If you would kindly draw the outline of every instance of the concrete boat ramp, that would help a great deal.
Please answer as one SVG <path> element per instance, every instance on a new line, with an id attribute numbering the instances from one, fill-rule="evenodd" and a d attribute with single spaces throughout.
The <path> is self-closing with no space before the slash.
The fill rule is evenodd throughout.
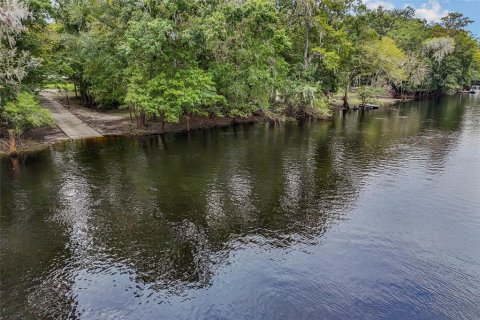
<path id="1" fill-rule="evenodd" d="M 82 139 L 87 138 L 102 137 L 102 135 L 89 126 L 68 110 L 62 105 L 54 99 L 52 93 L 45 91 L 40 92 L 41 100 L 41 106 L 49 110 L 50 110 L 53 119 L 57 125 L 69 138 L 74 139 Z"/>

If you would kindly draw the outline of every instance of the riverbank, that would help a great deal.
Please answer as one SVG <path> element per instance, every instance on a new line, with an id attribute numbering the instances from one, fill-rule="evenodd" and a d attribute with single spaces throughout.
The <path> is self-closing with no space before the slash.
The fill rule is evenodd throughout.
<path id="1" fill-rule="evenodd" d="M 187 124 L 184 119 L 178 123 L 166 123 L 163 133 L 159 122 L 148 122 L 146 129 L 138 129 L 131 123 L 129 118 L 120 117 L 112 121 L 112 115 L 104 114 L 99 112 L 82 110 L 76 113 L 82 120 L 99 132 L 104 136 L 141 136 L 173 132 L 178 132 L 187 131 Z M 57 142 L 71 139 L 57 126 L 50 128 L 45 128 L 33 129 L 24 135 L 21 139 L 17 139 L 17 153 L 19 154 L 42 150 Z M 190 130 L 228 126 L 234 124 L 251 123 L 268 121 L 267 117 L 260 115 L 254 115 L 247 118 L 216 117 L 212 118 L 191 117 L 189 121 Z M 0 138 L 1 142 L 0 147 L 0 156 L 7 156 L 9 151 L 7 140 L 8 136 L 6 132 L 1 134 Z M 105 118 L 110 120 L 103 121 Z"/>
<path id="2" fill-rule="evenodd" d="M 387 96 L 382 96 L 380 97 L 376 97 L 375 99 L 375 103 L 373 104 L 378 104 L 379 106 L 384 107 L 389 106 L 402 101 L 406 101 L 401 99 Z M 343 96 L 339 95 L 335 95 L 331 100 L 330 102 L 332 106 L 332 108 L 338 109 L 343 107 L 344 102 L 343 100 Z M 349 94 L 349 99 L 348 101 L 350 106 L 356 105 L 357 106 L 361 104 L 362 102 L 360 98 L 354 93 L 353 92 Z"/>
<path id="3" fill-rule="evenodd" d="M 219 117 L 212 117 L 190 116 L 188 125 L 184 117 L 177 123 L 166 122 L 163 131 L 161 122 L 153 120 L 147 122 L 146 128 L 141 129 L 137 128 L 135 123 L 131 120 L 128 110 L 105 110 L 99 111 L 81 106 L 78 101 L 71 98 L 67 99 L 63 96 L 57 96 L 56 99 L 72 113 L 96 131 L 105 136 L 118 135 L 132 135 L 137 136 L 186 131 L 189 127 L 190 130 L 223 126 L 227 126 L 236 123 L 251 123 L 272 120 L 265 115 L 258 113 L 247 118 Z"/>
<path id="4" fill-rule="evenodd" d="M 219 117 L 207 117 L 193 116 L 189 118 L 188 125 L 186 119 L 182 119 L 177 123 L 166 123 L 162 131 L 162 124 L 158 121 L 148 121 L 145 129 L 138 129 L 131 119 L 128 111 L 122 110 L 105 110 L 99 111 L 81 106 L 79 102 L 71 97 L 67 97 L 53 90 L 48 90 L 48 96 L 61 104 L 61 105 L 85 124 L 97 132 L 104 136 L 140 136 L 183 131 L 207 128 L 228 126 L 234 124 L 251 123 L 267 121 L 273 120 L 265 114 L 255 114 L 247 118 Z M 23 136 L 17 143 L 17 152 L 20 154 L 40 150 L 48 147 L 56 142 L 70 139 L 57 125 L 51 128 L 41 128 L 29 130 Z M 4 156 L 8 155 L 7 132 L 5 130 L 0 132 L 0 156 Z"/>
<path id="5" fill-rule="evenodd" d="M 97 132 L 104 136 L 136 136 L 149 135 L 173 132 L 179 132 L 205 128 L 222 127 L 240 123 L 251 123 L 268 121 L 272 121 L 272 118 L 264 114 L 255 114 L 247 118 L 219 117 L 206 117 L 194 116 L 190 117 L 188 123 L 185 118 L 181 119 L 178 123 L 166 123 L 163 132 L 161 123 L 158 121 L 148 121 L 146 129 L 138 129 L 134 123 L 132 123 L 129 112 L 125 110 L 98 110 L 86 108 L 81 105 L 79 100 L 70 95 L 68 97 L 57 90 L 51 89 L 46 89 L 49 98 L 53 99 L 88 126 Z M 40 150 L 45 148 L 55 143 L 55 142 L 70 139 L 57 125 L 52 128 L 42 128 L 30 130 L 18 141 L 17 150 L 19 154 Z M 8 148 L 6 132 L 0 132 L 0 156 L 4 156 L 8 154 Z M 383 107 L 391 105 L 402 100 L 391 97 L 379 97 L 375 99 L 379 105 Z M 344 106 L 341 96 L 334 96 L 330 102 L 332 111 Z M 353 91 L 350 95 L 350 104 L 360 104 L 360 101 Z M 332 116 L 325 116 L 319 120 L 328 120 Z M 282 121 L 289 120 L 285 117 Z M 43 101 L 42 104 L 47 102 Z"/>
<path id="6" fill-rule="evenodd" d="M 52 128 L 47 127 L 30 130 L 24 134 L 21 138 L 17 138 L 17 153 L 19 154 L 41 150 L 57 142 L 69 139 L 67 135 L 57 126 L 51 127 Z M 9 151 L 9 147 L 7 142 L 8 136 L 7 131 L 2 129 L 0 132 L 0 156 L 7 156 Z"/>

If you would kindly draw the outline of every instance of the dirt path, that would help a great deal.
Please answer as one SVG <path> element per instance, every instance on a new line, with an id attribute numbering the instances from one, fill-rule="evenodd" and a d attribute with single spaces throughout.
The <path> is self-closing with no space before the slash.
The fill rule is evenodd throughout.
<path id="1" fill-rule="evenodd" d="M 79 139 L 95 137 L 101 137 L 102 135 L 98 132 L 93 129 L 68 110 L 64 107 L 57 101 L 54 99 L 54 95 L 51 92 L 45 91 L 40 92 L 41 100 L 41 106 L 50 110 L 53 118 L 57 125 L 69 138 L 74 139 Z"/>

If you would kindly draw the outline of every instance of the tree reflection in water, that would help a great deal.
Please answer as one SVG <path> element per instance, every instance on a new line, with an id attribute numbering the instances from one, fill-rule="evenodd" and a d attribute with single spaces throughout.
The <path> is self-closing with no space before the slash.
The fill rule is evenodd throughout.
<path id="1" fill-rule="evenodd" d="M 120 301 L 131 301 L 132 294 L 143 302 L 168 300 L 171 295 L 183 296 L 186 290 L 210 287 L 218 269 L 229 263 L 238 251 L 251 246 L 289 250 L 317 243 L 332 224 L 341 222 L 356 204 L 371 176 L 382 173 L 394 174 L 402 162 L 413 157 L 421 158 L 433 174 L 443 171 L 445 159 L 458 142 L 464 121 L 465 103 L 451 99 L 441 103 L 431 102 L 410 103 L 380 111 L 339 113 L 333 123 L 290 123 L 277 127 L 261 124 L 202 130 L 191 133 L 137 138 L 110 138 L 105 141 L 68 143 L 25 158 L 14 171 L 8 161 L 2 161 L 2 253 L 1 265 L 2 309 L 22 317 L 74 317 L 88 311 L 82 310 L 83 299 L 98 299 L 98 303 L 112 295 Z M 96 287 L 100 290 L 92 297 L 81 294 Z"/>

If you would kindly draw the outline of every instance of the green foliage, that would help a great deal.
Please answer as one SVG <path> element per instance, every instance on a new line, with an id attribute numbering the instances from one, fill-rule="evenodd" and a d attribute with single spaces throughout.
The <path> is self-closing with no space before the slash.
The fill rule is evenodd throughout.
<path id="1" fill-rule="evenodd" d="M 24 81 L 30 72 L 39 66 L 39 60 L 32 56 L 30 50 L 24 50 L 20 36 L 27 30 L 27 23 L 30 13 L 25 3 L 18 0 L 12 0 L 10 1 L 1 1 L 0 4 L 0 104 L 15 97 L 17 93 L 21 90 Z"/>
<path id="2" fill-rule="evenodd" d="M 144 110 L 149 117 L 174 122 L 185 116 L 211 114 L 246 117 L 256 112 L 267 114 L 282 112 L 296 115 L 315 114 L 328 110 L 328 97 L 341 90 L 347 104 L 349 87 L 360 87 L 367 101 L 372 94 L 371 87 L 382 86 L 399 94 L 429 92 L 435 93 L 450 92 L 469 85 L 480 77 L 479 42 L 464 29 L 472 21 L 458 13 L 450 13 L 437 25 L 415 18 L 415 11 L 409 7 L 400 10 L 370 9 L 358 1 L 264 0 L 138 1 L 134 0 L 106 1 L 37 0 L 28 2 L 28 8 L 19 0 L 12 0 L 18 10 L 2 10 L 19 17 L 0 21 L 0 31 L 4 35 L 0 40 L 0 99 L 11 100 L 20 91 L 47 83 L 65 82 L 74 84 L 86 107 L 129 107 L 134 113 Z M 20 21 L 17 26 L 4 21 Z"/>
<path id="3" fill-rule="evenodd" d="M 423 21 L 415 19 L 401 19 L 396 21 L 392 30 L 388 34 L 395 42 L 399 48 L 401 48 L 404 52 L 411 53 L 417 51 L 421 48 L 422 43 L 428 35 L 427 27 Z"/>
<path id="4" fill-rule="evenodd" d="M 362 104 L 370 103 L 374 103 L 378 100 L 375 99 L 383 92 L 382 88 L 373 87 L 369 86 L 361 86 L 357 91 L 357 93 L 360 99 Z"/>
<path id="5" fill-rule="evenodd" d="M 126 103 L 144 110 L 151 116 L 157 116 L 171 122 L 177 122 L 183 113 L 201 115 L 205 116 L 209 113 L 218 113 L 216 107 L 226 103 L 224 97 L 217 94 L 211 75 L 200 69 L 188 69 L 178 71 L 173 75 L 169 75 L 164 73 L 160 73 L 143 86 L 141 84 L 141 77 L 133 77 L 132 81 L 129 85 L 125 101 Z"/>
<path id="6" fill-rule="evenodd" d="M 64 82 L 59 81 L 57 82 L 52 82 L 44 83 L 41 88 L 50 89 L 66 90 L 70 90 L 70 91 L 74 90 L 74 85 L 71 83 Z"/>
<path id="7" fill-rule="evenodd" d="M 471 78 L 474 79 L 480 79 L 480 48 L 476 48 L 472 58 L 472 63 Z"/>
<path id="8" fill-rule="evenodd" d="M 300 114 L 340 88 L 347 91 L 351 84 L 367 86 L 383 83 L 398 91 L 445 91 L 470 81 L 475 74 L 471 60 L 478 43 L 462 30 L 470 21 L 462 16 L 450 14 L 441 25 L 430 26 L 424 21 L 414 18 L 414 11 L 411 7 L 400 10 L 368 9 L 362 4 L 352 1 L 328 1 L 248 0 L 240 2 L 225 0 L 205 1 L 125 2 L 75 2 L 59 0 L 61 5 L 55 15 L 56 23 L 60 26 L 62 59 L 67 67 L 61 67 L 78 85 L 87 102 L 90 95 L 97 105 L 126 105 L 144 110 L 152 117 L 163 117 L 169 121 L 176 121 L 184 115 L 213 113 L 245 117 L 259 110 L 276 112 L 284 110 Z"/>
<path id="9" fill-rule="evenodd" d="M 53 126 L 54 124 L 49 111 L 40 107 L 37 101 L 33 95 L 27 92 L 22 92 L 17 95 L 16 99 L 5 104 L 1 112 L 2 119 L 8 123 L 8 127 L 13 128 L 18 135 L 29 129 L 45 126 Z"/>
<path id="10" fill-rule="evenodd" d="M 207 36 L 208 55 L 213 57 L 208 64 L 211 70 L 219 93 L 225 96 L 231 109 L 228 113 L 237 116 L 248 116 L 252 110 L 269 108 L 279 86 L 284 80 L 288 71 L 288 66 L 283 55 L 291 48 L 291 43 L 286 30 L 282 28 L 279 14 L 274 5 L 274 1 L 263 1 L 251 0 L 245 2 L 243 6 L 228 4 L 221 6 L 215 16 L 216 22 L 211 26 L 212 19 L 207 19 L 202 27 Z"/>
<path id="11" fill-rule="evenodd" d="M 370 51 L 369 53 L 373 55 L 374 66 L 379 70 L 385 73 L 384 74 L 385 78 L 397 84 L 406 79 L 406 74 L 404 68 L 406 61 L 406 55 L 401 49 L 397 47 L 396 43 L 390 37 L 384 37 L 380 40 L 375 42 L 369 47 Z"/>

